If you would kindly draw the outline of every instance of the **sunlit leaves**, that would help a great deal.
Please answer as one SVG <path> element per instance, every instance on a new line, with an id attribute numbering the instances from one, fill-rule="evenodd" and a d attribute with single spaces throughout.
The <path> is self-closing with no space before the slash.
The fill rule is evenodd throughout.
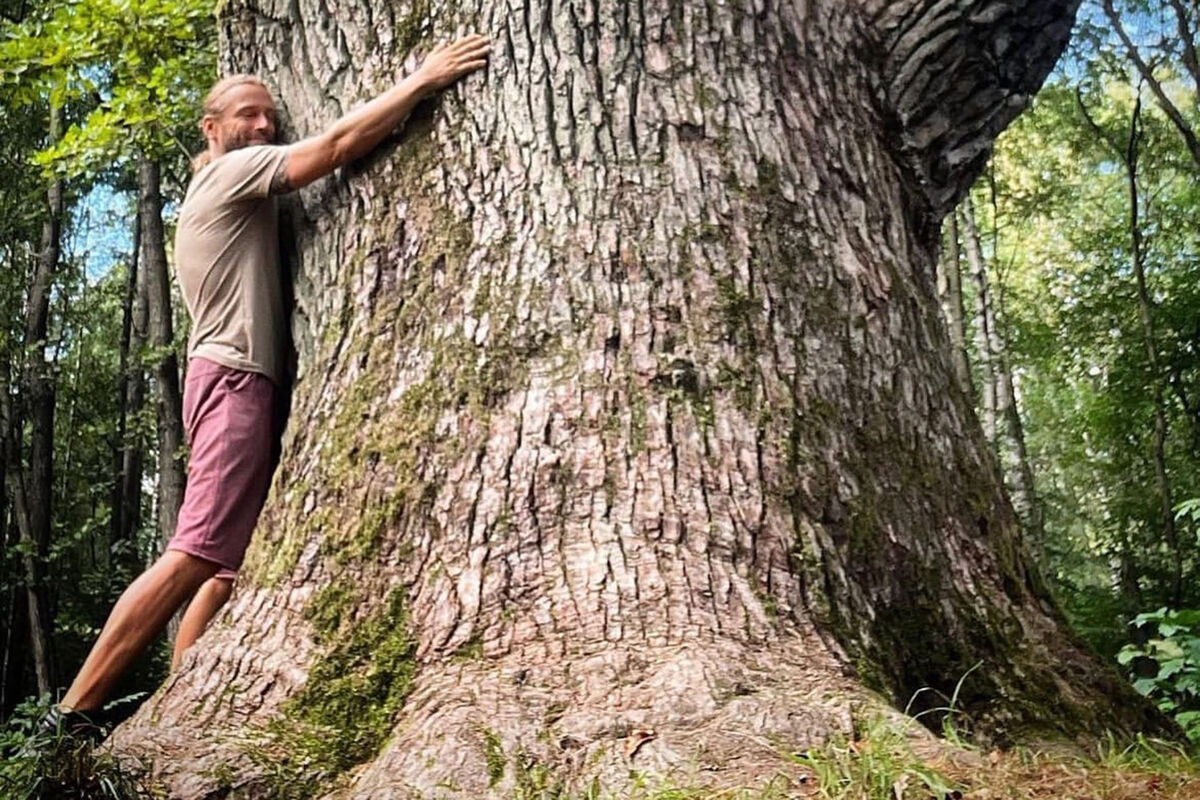
<path id="1" fill-rule="evenodd" d="M 48 103 L 61 106 L 81 102 L 92 109 L 70 126 L 58 143 L 37 153 L 36 164 L 67 176 L 94 172 L 137 154 L 186 156 L 181 142 L 195 140 L 196 111 L 202 93 L 215 77 L 215 25 L 209 0 L 74 0 L 48 6 L 18 24 L 8 24 L 0 36 L 0 94 L 9 110 Z"/>

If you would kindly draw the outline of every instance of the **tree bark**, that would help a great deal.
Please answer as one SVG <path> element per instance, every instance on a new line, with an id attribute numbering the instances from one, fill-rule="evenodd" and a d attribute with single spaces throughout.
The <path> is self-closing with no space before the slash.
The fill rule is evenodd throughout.
<path id="1" fill-rule="evenodd" d="M 996 467 L 952 370 L 933 280 L 940 218 L 971 182 L 992 139 L 1049 71 L 1071 27 L 1075 3 L 988 3 L 807 1 L 753 5 L 650 2 L 536 5 L 370 3 L 223 6 L 223 71 L 260 71 L 275 87 L 295 137 L 317 132 L 348 106 L 390 85 L 407 50 L 466 28 L 491 32 L 495 45 L 489 68 L 418 111 L 399 140 L 299 197 L 294 335 L 300 360 L 283 459 L 228 616 L 113 742 L 118 751 L 151 755 L 177 798 L 214 792 L 217 765 L 249 795 L 269 793 L 270 771 L 340 798 L 509 797 L 534 779 L 627 790 L 632 770 L 662 782 L 744 787 L 786 767 L 778 756 L 851 731 L 856 713 L 880 708 L 864 686 L 921 710 L 971 670 L 957 699 L 991 740 L 1081 730 L 1170 729 L 1160 716 L 1073 638 L 1031 574 Z"/>
<path id="2" fill-rule="evenodd" d="M 158 162 L 144 157 L 139 164 L 139 202 L 142 255 L 141 260 L 148 302 L 149 322 L 148 330 L 157 398 L 158 461 L 159 469 L 158 492 L 158 523 L 160 539 L 164 546 L 174 533 L 183 496 L 186 478 L 182 452 L 184 443 L 178 358 L 175 351 L 169 282 L 162 217 L 163 203 L 160 191 L 160 170 Z"/>

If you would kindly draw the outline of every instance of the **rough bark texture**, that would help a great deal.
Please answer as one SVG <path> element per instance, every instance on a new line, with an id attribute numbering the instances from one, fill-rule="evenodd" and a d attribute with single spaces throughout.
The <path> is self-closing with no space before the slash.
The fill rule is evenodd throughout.
<path id="1" fill-rule="evenodd" d="M 182 450 L 184 444 L 181 395 L 178 360 L 175 350 L 169 282 L 162 216 L 163 202 L 160 190 L 160 166 L 150 158 L 143 158 L 139 165 L 139 203 L 142 253 L 141 262 L 144 275 L 148 309 L 148 330 L 157 400 L 158 466 L 158 524 L 161 540 L 165 543 L 174 534 L 185 487 L 186 478 Z"/>
<path id="2" fill-rule="evenodd" d="M 947 693 L 977 662 L 958 699 L 990 738 L 1162 727 L 1161 719 L 1072 638 L 1028 569 L 994 462 L 954 374 L 933 283 L 939 213 L 960 195 L 992 136 L 1044 77 L 1067 36 L 1074 2 L 834 2 L 459 4 L 418 3 L 228 3 L 222 11 L 225 71 L 257 71 L 275 86 L 295 135 L 308 135 L 392 82 L 409 48 L 466 28 L 491 32 L 496 45 L 489 69 L 417 113 L 405 133 L 367 162 L 301 194 L 295 214 L 297 384 L 282 463 L 231 609 L 165 687 L 113 741 L 118 750 L 152 756 L 175 797 L 282 796 L 288 784 L 347 798 L 507 796 L 547 781 L 627 787 L 636 773 L 653 782 L 751 785 L 780 767 L 780 752 L 818 744 L 880 705 L 870 686 L 901 706 L 925 686 Z M 924 691 L 914 708 L 944 702 Z"/>

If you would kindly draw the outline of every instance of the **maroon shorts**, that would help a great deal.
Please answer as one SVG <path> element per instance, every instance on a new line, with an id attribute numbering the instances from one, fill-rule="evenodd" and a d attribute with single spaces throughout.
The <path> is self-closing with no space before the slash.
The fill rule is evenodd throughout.
<path id="1" fill-rule="evenodd" d="M 201 358 L 190 360 L 183 398 L 183 420 L 191 449 L 186 489 L 175 534 L 166 547 L 213 562 L 222 568 L 217 576 L 231 580 L 240 566 L 267 494 L 274 466 L 273 450 L 275 443 L 275 387 L 269 379 L 261 374 L 229 368 Z"/>

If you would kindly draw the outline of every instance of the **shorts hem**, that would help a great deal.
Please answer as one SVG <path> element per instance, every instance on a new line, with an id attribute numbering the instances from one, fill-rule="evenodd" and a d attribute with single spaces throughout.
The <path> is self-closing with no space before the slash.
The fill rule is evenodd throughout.
<path id="1" fill-rule="evenodd" d="M 221 569 L 225 569 L 237 573 L 241 566 L 240 562 L 236 565 L 226 560 L 215 557 L 209 553 L 201 552 L 200 548 L 184 545 L 169 543 L 165 549 L 184 553 L 216 565 Z"/>

